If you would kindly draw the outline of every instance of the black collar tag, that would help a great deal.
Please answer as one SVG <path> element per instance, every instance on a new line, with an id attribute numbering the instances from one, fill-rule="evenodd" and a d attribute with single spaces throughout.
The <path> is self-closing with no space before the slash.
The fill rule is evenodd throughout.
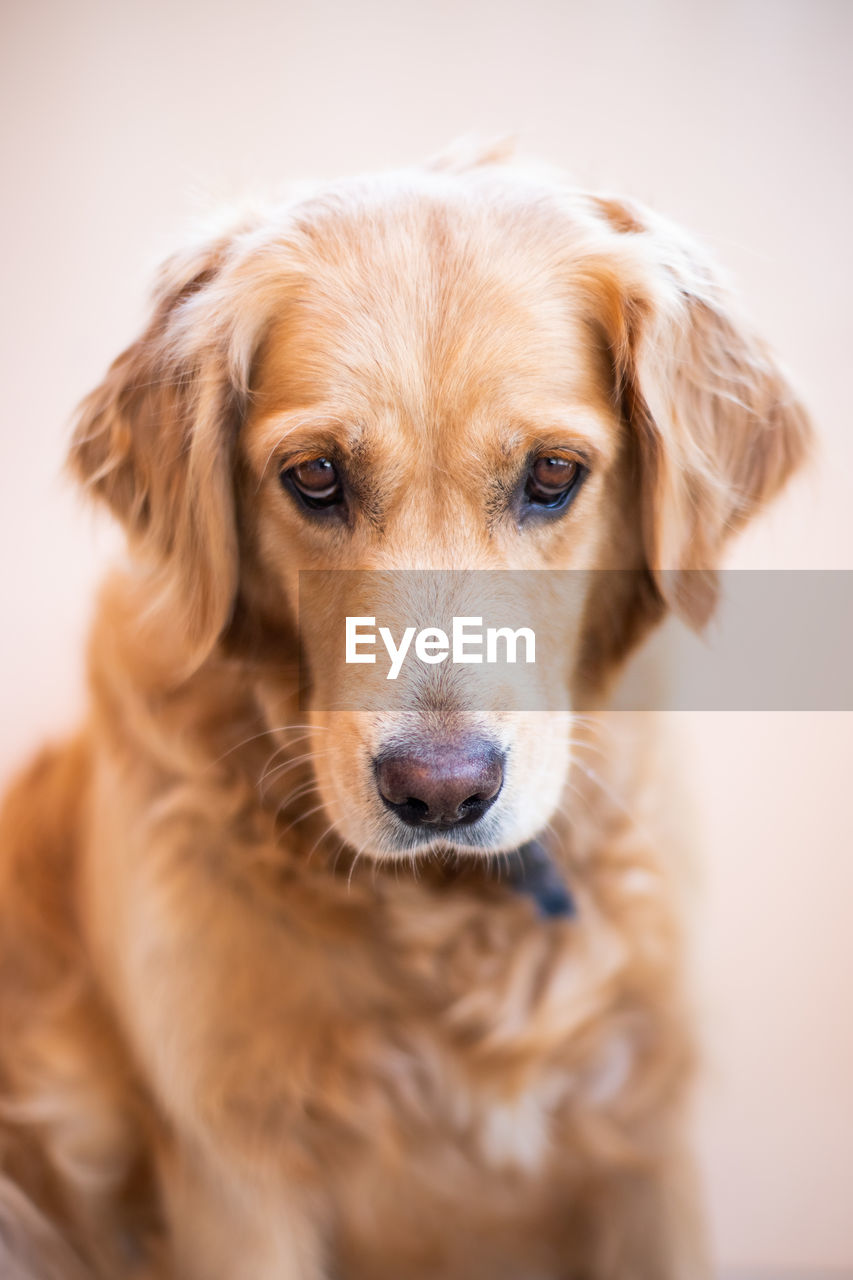
<path id="1" fill-rule="evenodd" d="M 517 892 L 525 894 L 535 901 L 540 915 L 547 918 L 573 918 L 577 913 L 575 901 L 560 872 L 540 841 L 534 840 L 522 846 L 510 856 L 508 882 Z"/>

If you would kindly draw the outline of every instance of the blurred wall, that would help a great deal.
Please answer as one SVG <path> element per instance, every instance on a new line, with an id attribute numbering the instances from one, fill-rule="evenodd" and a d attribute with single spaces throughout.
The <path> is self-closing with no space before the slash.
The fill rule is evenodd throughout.
<path id="1" fill-rule="evenodd" d="M 129 1 L 6 0 L 0 21 L 4 283 L 0 353 L 5 420 L 1 432 L 3 600 L 0 768 L 5 773 L 27 748 L 71 722 L 81 697 L 81 650 L 92 589 L 115 538 L 77 505 L 59 474 L 70 411 L 139 325 L 150 270 L 194 212 L 214 201 L 295 177 L 331 176 L 420 159 L 463 132 L 518 133 L 523 148 L 562 164 L 584 185 L 628 191 L 703 235 L 738 281 L 755 319 L 795 372 L 822 432 L 819 464 L 739 547 L 733 562 L 744 566 L 853 567 L 852 446 L 846 379 L 851 333 L 851 59 L 853 6 L 843 0 L 735 0 L 581 4 L 566 0 L 357 0 Z M 672 717 L 686 755 L 703 844 L 703 908 L 695 932 L 709 1067 L 698 1123 L 718 1257 L 727 1269 L 772 1275 L 853 1266 L 853 1022 L 851 1014 L 853 850 L 850 792 L 853 728 L 849 714 L 712 714 Z"/>

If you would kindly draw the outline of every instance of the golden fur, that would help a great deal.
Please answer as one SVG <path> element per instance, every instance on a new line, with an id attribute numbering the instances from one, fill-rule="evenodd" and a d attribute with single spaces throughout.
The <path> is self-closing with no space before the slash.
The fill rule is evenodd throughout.
<path id="1" fill-rule="evenodd" d="M 513 760 L 489 847 L 508 851 L 543 832 L 577 899 L 577 918 L 544 921 L 475 855 L 397 857 L 369 770 L 389 724 L 374 713 L 297 709 L 297 571 L 306 568 L 609 568 L 633 573 L 594 576 L 576 624 L 565 632 L 569 698 L 601 688 L 667 607 L 700 624 L 713 607 L 713 572 L 727 537 L 780 488 L 806 452 L 809 425 L 778 367 L 739 318 L 700 249 L 662 219 L 623 201 L 597 198 L 487 156 L 334 187 L 257 213 L 166 263 L 148 326 L 83 405 L 72 446 L 71 470 L 126 526 L 130 556 L 103 589 L 89 647 L 90 714 L 74 740 L 43 752 L 10 790 L 0 828 L 0 1266 L 3 1277 L 339 1280 L 687 1280 L 707 1274 L 681 1126 L 692 1057 L 681 983 L 679 911 L 672 868 L 642 819 L 656 783 L 652 759 L 591 719 L 508 708 L 489 720 Z M 485 495 L 508 483 L 532 448 L 572 448 L 591 460 L 590 476 L 566 515 L 526 531 L 484 509 Z M 309 521 L 278 483 L 281 467 L 334 451 L 361 489 L 361 513 L 347 531 Z M 314 692 L 332 666 L 329 638 L 320 625 L 301 635 Z"/>

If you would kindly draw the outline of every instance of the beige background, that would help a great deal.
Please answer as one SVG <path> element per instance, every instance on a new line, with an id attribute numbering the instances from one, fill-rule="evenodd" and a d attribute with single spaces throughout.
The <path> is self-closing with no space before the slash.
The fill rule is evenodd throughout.
<path id="1" fill-rule="evenodd" d="M 297 176 L 329 176 L 419 159 L 465 131 L 518 132 L 524 148 L 567 166 L 583 184 L 630 191 L 701 233 L 736 277 L 756 319 L 794 370 L 821 428 L 821 456 L 814 471 L 739 548 L 733 563 L 752 566 L 853 567 L 853 434 L 849 421 L 851 257 L 851 74 L 853 4 L 822 2 L 585 4 L 540 0 L 362 0 L 358 3 L 188 0 L 111 3 L 5 0 L 0 36 L 3 152 L 2 469 L 3 600 L 0 770 L 6 772 L 25 749 L 69 723 L 80 700 L 82 635 L 110 536 L 79 508 L 58 475 L 69 413 L 138 325 L 151 267 L 204 202 Z M 853 928 L 852 717 L 846 714 L 718 714 L 672 717 L 684 744 L 704 848 L 704 894 L 695 936 L 710 1064 L 698 1127 L 718 1255 L 724 1267 L 751 1275 L 853 1268 Z"/>

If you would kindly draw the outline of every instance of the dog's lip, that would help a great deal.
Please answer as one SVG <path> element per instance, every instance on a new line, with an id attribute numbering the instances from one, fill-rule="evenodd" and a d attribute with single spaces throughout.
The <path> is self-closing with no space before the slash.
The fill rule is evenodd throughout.
<path id="1" fill-rule="evenodd" d="M 428 832 L 442 832 L 460 830 L 468 830 L 477 825 L 481 818 L 475 818 L 472 820 L 465 820 L 464 818 L 460 820 L 424 819 L 420 825 Z"/>
<path id="2" fill-rule="evenodd" d="M 478 823 L 470 824 L 462 827 L 436 823 L 418 831 L 407 829 L 406 838 L 402 840 L 396 839 L 392 853 L 399 854 L 467 853 L 483 857 L 497 856 L 507 851 L 504 842 L 485 841 L 471 838 L 476 831 Z M 395 831 L 395 837 L 401 836 L 403 832 Z"/>

